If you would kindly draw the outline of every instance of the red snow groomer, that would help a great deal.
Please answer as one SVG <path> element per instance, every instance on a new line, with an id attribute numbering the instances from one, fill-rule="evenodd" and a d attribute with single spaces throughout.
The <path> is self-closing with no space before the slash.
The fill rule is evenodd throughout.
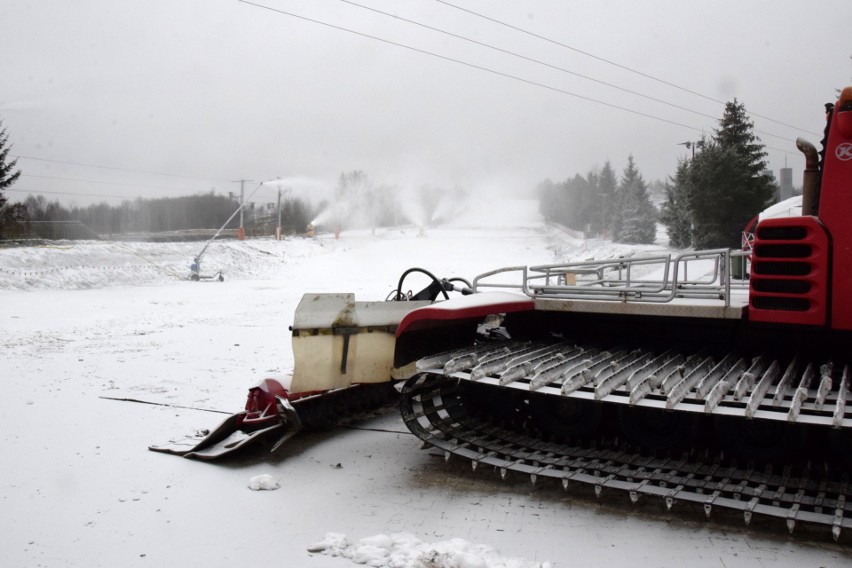
<path id="1" fill-rule="evenodd" d="M 426 445 L 505 474 L 527 474 L 533 483 L 546 479 L 592 488 L 596 494 L 618 490 L 633 500 L 658 496 L 669 508 L 680 502 L 694 503 L 708 515 L 718 508 L 740 511 L 747 524 L 756 516 L 780 518 L 791 531 L 801 522 L 829 526 L 835 538 L 852 525 L 849 478 L 852 461 L 852 412 L 848 411 L 852 345 L 852 87 L 846 87 L 828 113 L 822 160 L 814 146 L 800 139 L 796 143 L 806 157 L 802 216 L 761 220 L 754 229 L 748 279 L 732 279 L 732 263 L 749 252 L 721 249 L 672 255 L 504 268 L 477 277 L 467 287 L 472 294 L 433 302 L 453 284 L 436 280 L 431 292 L 404 302 L 357 303 L 350 295 L 306 295 L 299 304 L 293 329 L 295 372 L 289 384 L 267 382 L 251 392 L 246 411 L 233 420 L 242 428 L 255 419 L 268 420 L 279 439 L 291 435 L 300 422 L 336 413 L 336 405 L 370 389 L 386 387 L 392 380 L 403 381 L 400 404 L 403 421 Z M 244 441 L 267 434 L 267 428 L 235 435 Z M 228 427 L 206 447 L 227 444 Z"/>

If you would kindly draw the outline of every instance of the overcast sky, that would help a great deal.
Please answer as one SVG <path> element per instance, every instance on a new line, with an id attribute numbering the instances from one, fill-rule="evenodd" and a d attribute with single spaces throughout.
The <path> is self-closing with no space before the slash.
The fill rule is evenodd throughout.
<path id="1" fill-rule="evenodd" d="M 528 192 L 543 179 L 561 180 L 599 167 L 608 159 L 620 174 L 631 153 L 647 181 L 666 178 L 689 151 L 680 144 L 713 132 L 725 102 L 736 97 L 752 114 L 757 133 L 767 147 L 772 171 L 790 165 L 798 186 L 803 162 L 793 143 L 798 135 L 818 143 L 823 126 L 823 104 L 836 97 L 836 89 L 852 83 L 852 1 L 610 1 L 360 0 L 358 4 L 398 16 L 394 18 L 341 0 L 256 0 L 260 7 L 235 0 L 73 0 L 1 0 L 0 13 L 0 115 L 23 174 L 14 188 L 75 204 L 211 191 L 239 191 L 238 179 L 248 179 L 247 193 L 260 182 L 280 178 L 296 192 L 317 192 L 334 185 L 341 171 L 364 170 L 372 180 L 405 188 L 427 185 Z M 275 188 L 264 186 L 255 199 L 272 200 Z M 29 193 L 10 191 L 13 201 Z"/>

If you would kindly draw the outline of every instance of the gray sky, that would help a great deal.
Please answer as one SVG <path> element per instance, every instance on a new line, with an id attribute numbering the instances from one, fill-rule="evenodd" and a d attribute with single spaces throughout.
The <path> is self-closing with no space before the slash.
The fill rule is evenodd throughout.
<path id="1" fill-rule="evenodd" d="M 786 164 L 794 168 L 794 184 L 800 184 L 802 160 L 792 141 L 801 134 L 817 144 L 823 127 L 823 104 L 834 99 L 836 89 L 852 83 L 852 1 L 833 1 L 522 1 L 452 0 L 448 2 L 553 40 L 548 42 L 433 0 L 359 0 L 360 4 L 522 55 L 523 59 L 336 0 L 256 0 L 263 5 L 469 63 L 465 65 L 233 0 L 74 0 L 2 0 L 0 10 L 0 114 L 24 174 L 14 188 L 43 192 L 46 197 L 84 206 L 101 198 L 118 205 L 117 196 L 171 196 L 204 191 L 238 191 L 241 177 L 257 182 L 281 178 L 297 192 L 318 192 L 334 185 L 340 172 L 361 169 L 376 181 L 406 188 L 430 185 L 527 192 L 545 178 L 559 180 L 600 167 L 608 158 L 620 174 L 631 153 L 647 181 L 668 177 L 688 151 L 678 144 L 713 132 L 725 101 L 737 98 L 749 111 L 787 124 L 752 117 L 775 173 Z M 676 88 L 604 62 L 601 58 L 683 88 Z M 276 191 L 265 186 L 255 198 L 270 201 Z M 13 201 L 28 193 L 9 191 Z"/>

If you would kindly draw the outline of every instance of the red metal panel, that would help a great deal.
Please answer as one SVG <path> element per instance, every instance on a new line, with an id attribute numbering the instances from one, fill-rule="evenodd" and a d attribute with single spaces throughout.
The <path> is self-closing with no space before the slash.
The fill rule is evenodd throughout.
<path id="1" fill-rule="evenodd" d="M 852 329 L 852 86 L 843 90 L 834 111 L 826 144 L 819 203 L 819 216 L 831 237 L 833 249 L 831 327 L 835 329 Z"/>
<path id="2" fill-rule="evenodd" d="M 822 326 L 827 325 L 829 262 L 830 249 L 827 232 L 816 217 L 805 217 L 770 219 L 760 222 L 756 231 L 751 263 L 749 309 L 749 319 L 754 321 Z"/>

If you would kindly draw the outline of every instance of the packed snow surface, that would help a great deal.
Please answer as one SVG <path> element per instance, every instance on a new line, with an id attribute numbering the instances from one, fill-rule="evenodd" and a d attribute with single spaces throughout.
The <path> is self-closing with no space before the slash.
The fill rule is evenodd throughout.
<path id="1" fill-rule="evenodd" d="M 328 432 L 300 433 L 273 455 L 258 453 L 221 463 L 195 461 L 148 451 L 147 446 L 215 427 L 225 415 L 242 409 L 248 388 L 265 376 L 285 374 L 293 367 L 288 328 L 303 292 L 353 292 L 359 300 L 382 300 L 393 290 L 403 270 L 418 265 L 441 277 L 472 276 L 500 267 L 659 252 L 662 246 L 632 247 L 588 239 L 542 223 L 533 203 L 485 203 L 475 218 L 436 228 L 401 227 L 301 238 L 214 242 L 203 260 L 202 273 L 224 270 L 226 281 L 188 281 L 189 265 L 204 243 L 63 242 L 47 246 L 0 248 L 0 376 L 2 380 L 0 449 L 0 548 L 3 566 L 37 567 L 263 566 L 341 568 L 360 561 L 408 568 L 470 566 L 637 567 L 848 567 L 852 558 L 848 545 L 832 543 L 828 529 L 789 537 L 783 527 L 755 518 L 747 529 L 738 515 L 705 517 L 682 503 L 667 511 L 661 502 L 646 499 L 632 506 L 624 495 L 598 500 L 589 492 L 540 483 L 534 490 L 523 476 L 501 476 L 422 449 L 393 409 Z M 353 535 L 335 556 L 312 547 L 330 533 Z M 413 276 L 404 286 L 417 291 L 429 282 Z"/>

